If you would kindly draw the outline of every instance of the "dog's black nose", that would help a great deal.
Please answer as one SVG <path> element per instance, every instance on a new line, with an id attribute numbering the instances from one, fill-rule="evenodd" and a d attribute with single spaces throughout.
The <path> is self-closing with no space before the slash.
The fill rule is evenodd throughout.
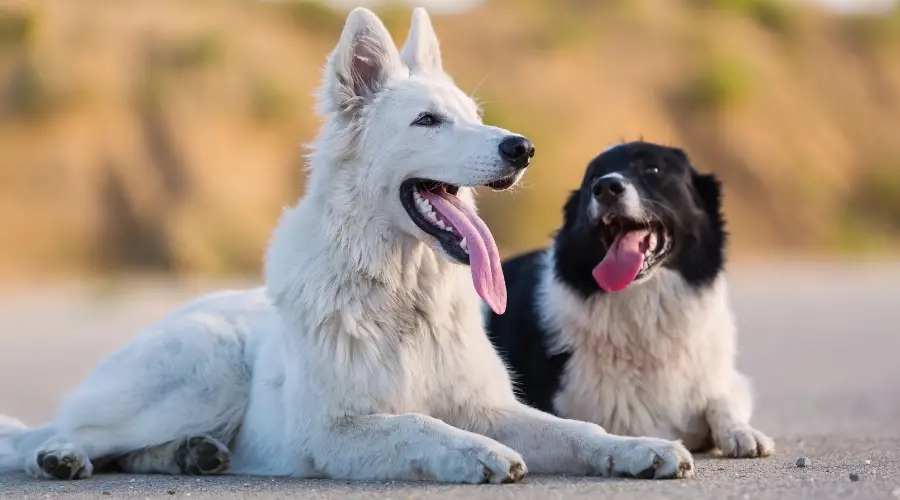
<path id="1" fill-rule="evenodd" d="M 500 152 L 504 159 L 511 163 L 518 168 L 523 168 L 527 167 L 535 152 L 535 147 L 528 139 L 522 136 L 509 136 L 502 140 L 499 145 Z"/>
<path id="2" fill-rule="evenodd" d="M 626 192 L 626 186 L 625 182 L 622 178 L 615 176 L 608 177 L 602 177 L 595 182 L 592 187 L 592 190 L 596 198 L 603 200 L 615 200 L 621 197 Z"/>

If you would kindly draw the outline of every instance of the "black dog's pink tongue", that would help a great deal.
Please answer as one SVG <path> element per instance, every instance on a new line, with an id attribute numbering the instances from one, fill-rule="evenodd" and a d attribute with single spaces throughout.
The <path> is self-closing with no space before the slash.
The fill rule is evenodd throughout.
<path id="1" fill-rule="evenodd" d="M 592 274 L 596 282 L 604 291 L 611 292 L 620 291 L 632 283 L 642 268 L 644 261 L 644 254 L 649 244 L 650 230 L 637 230 L 618 235 L 607 252 L 605 257 L 594 269 Z"/>
<path id="2" fill-rule="evenodd" d="M 498 249 L 490 231 L 474 210 L 457 197 L 446 192 L 434 193 L 426 191 L 422 193 L 437 212 L 462 236 L 466 238 L 469 252 L 471 274 L 476 291 L 495 313 L 502 314 L 506 311 L 507 292 Z"/>

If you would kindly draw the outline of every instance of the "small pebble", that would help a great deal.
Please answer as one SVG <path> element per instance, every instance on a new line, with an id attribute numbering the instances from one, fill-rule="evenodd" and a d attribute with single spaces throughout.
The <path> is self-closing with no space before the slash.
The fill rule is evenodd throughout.
<path id="1" fill-rule="evenodd" d="M 865 464 L 868 465 L 872 464 L 871 463 L 871 460 L 865 460 Z"/>
<path id="2" fill-rule="evenodd" d="M 171 495 L 175 495 L 176 492 L 173 490 L 169 490 L 168 489 L 167 494 Z"/>
<path id="3" fill-rule="evenodd" d="M 849 477 L 852 482 L 855 482 L 859 480 L 859 475 L 856 473 L 851 473 L 850 472 Z"/>
<path id="4" fill-rule="evenodd" d="M 252 485 L 249 483 L 245 483 L 244 482 L 243 487 L 248 488 Z"/>
<path id="5" fill-rule="evenodd" d="M 111 492 L 107 491 L 102 491 L 102 495 L 107 496 L 111 495 Z"/>
<path id="6" fill-rule="evenodd" d="M 797 458 L 796 462 L 796 466 L 802 468 L 806 467 L 809 463 L 809 461 L 806 457 L 802 456 L 801 456 Z"/>

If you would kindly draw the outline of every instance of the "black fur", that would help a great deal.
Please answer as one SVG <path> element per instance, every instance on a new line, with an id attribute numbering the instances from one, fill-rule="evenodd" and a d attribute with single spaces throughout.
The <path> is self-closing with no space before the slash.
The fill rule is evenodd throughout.
<path id="1" fill-rule="evenodd" d="M 664 224 L 672 238 L 673 246 L 667 258 L 660 265 L 680 273 L 687 283 L 699 290 L 710 286 L 723 270 L 726 239 L 725 223 L 721 209 L 721 186 L 714 174 L 698 174 L 683 150 L 639 141 L 616 146 L 599 155 L 589 163 L 581 187 L 572 192 L 563 209 L 564 224 L 554 237 L 555 258 L 552 264 L 557 278 L 586 299 L 604 293 L 592 276 L 592 271 L 606 254 L 607 244 L 600 235 L 599 222 L 588 216 L 594 181 L 606 174 L 619 172 L 637 188 L 648 209 Z M 545 249 L 510 258 L 503 265 L 508 292 L 507 311 L 502 315 L 490 314 L 488 325 L 491 341 L 511 370 L 522 401 L 541 410 L 555 413 L 553 399 L 560 388 L 562 376 L 570 355 L 566 353 L 551 354 L 547 347 L 549 335 L 541 326 L 535 305 L 535 294 L 543 268 Z"/>

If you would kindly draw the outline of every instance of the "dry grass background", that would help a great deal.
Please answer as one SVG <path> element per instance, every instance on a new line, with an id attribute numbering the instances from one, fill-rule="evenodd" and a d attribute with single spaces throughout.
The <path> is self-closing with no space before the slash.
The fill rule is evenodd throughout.
<path id="1" fill-rule="evenodd" d="M 683 146 L 702 170 L 717 171 L 725 181 L 735 257 L 780 252 L 863 254 L 897 252 L 900 216 L 900 9 L 881 15 L 841 16 L 778 0 L 491 0 L 468 13 L 434 17 L 448 70 L 483 103 L 487 121 L 527 134 L 538 146 L 538 155 L 524 187 L 507 194 L 483 193 L 480 207 L 506 255 L 543 244 L 559 222 L 563 197 L 579 182 L 586 161 L 615 140 L 641 138 Z M 0 277 L 137 271 L 212 274 L 257 272 L 268 235 L 283 206 L 294 201 L 303 189 L 301 142 L 313 139 L 318 123 L 312 112 L 312 95 L 326 54 L 336 41 L 345 15 L 310 1 L 263 2 L 228 0 L 6 0 L 0 3 L 0 264 Z M 410 10 L 394 6 L 378 9 L 398 43 L 403 43 Z"/>

